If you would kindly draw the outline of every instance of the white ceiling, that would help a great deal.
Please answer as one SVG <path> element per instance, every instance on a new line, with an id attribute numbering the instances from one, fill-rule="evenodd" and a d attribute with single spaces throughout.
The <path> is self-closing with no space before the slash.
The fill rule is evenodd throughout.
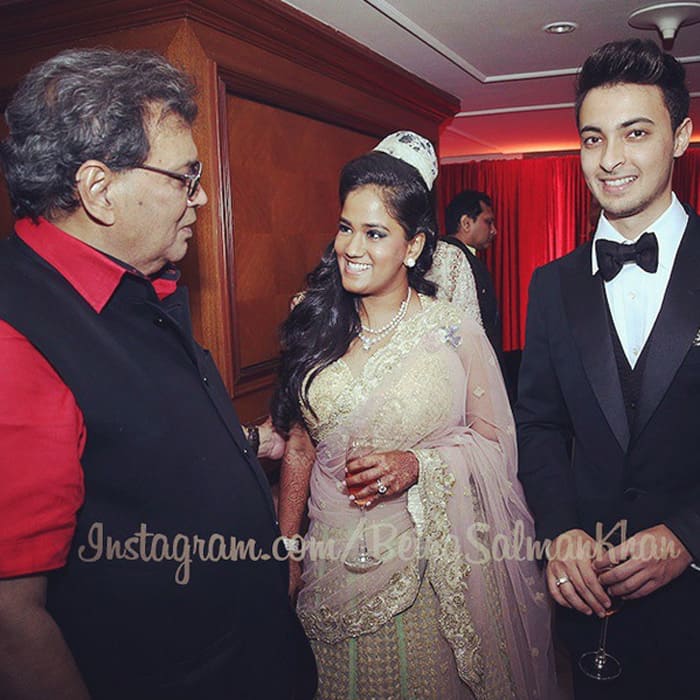
<path id="1" fill-rule="evenodd" d="M 631 28 L 626 20 L 632 11 L 655 3 L 635 0 L 390 0 L 283 0 L 293 6 L 346 35 L 430 83 L 460 98 L 461 112 L 442 129 L 440 152 L 442 162 L 480 156 L 577 149 L 578 141 L 572 112 L 573 84 L 578 67 L 596 47 L 609 41 L 633 37 L 661 39 L 656 31 Z M 697 127 L 694 140 L 700 140 L 700 22 L 679 29 L 671 53 L 685 64 L 692 100 L 691 114 Z M 573 34 L 551 35 L 540 30 L 544 24 L 565 19 L 580 25 Z"/>

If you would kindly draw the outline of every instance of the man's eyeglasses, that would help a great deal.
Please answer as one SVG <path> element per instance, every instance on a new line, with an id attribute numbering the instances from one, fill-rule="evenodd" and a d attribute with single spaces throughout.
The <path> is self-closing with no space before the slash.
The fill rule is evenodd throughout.
<path id="1" fill-rule="evenodd" d="M 193 200 L 199 188 L 203 167 L 201 161 L 195 161 L 192 166 L 192 172 L 187 174 L 180 173 L 147 165 L 135 166 L 136 169 L 142 169 L 162 174 L 181 181 L 187 186 L 187 196 L 188 200 Z"/>

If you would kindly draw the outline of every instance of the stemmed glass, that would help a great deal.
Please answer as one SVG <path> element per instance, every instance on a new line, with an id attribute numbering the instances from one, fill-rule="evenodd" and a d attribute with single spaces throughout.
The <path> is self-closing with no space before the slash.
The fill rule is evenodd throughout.
<path id="1" fill-rule="evenodd" d="M 579 669 L 588 677 L 600 681 L 612 680 L 620 676 L 622 672 L 622 665 L 619 660 L 607 652 L 606 648 L 608 623 L 611 616 L 618 612 L 623 602 L 621 598 L 611 597 L 611 607 L 606 610 L 604 618 L 602 622 L 597 650 L 583 653 L 578 661 Z"/>
<path id="2" fill-rule="evenodd" d="M 383 563 L 382 559 L 371 554 L 368 549 L 366 536 L 367 522 L 367 512 L 368 500 L 359 501 L 355 499 L 354 503 L 360 508 L 360 517 L 359 530 L 360 534 L 357 551 L 353 554 L 348 556 L 343 562 L 344 566 L 350 571 L 354 573 L 364 573 L 375 569 Z M 367 446 L 359 446 L 357 442 L 353 442 L 353 458 L 365 455 L 372 451 L 372 448 Z M 363 484 L 358 486 L 348 486 L 348 491 L 356 497 L 359 491 L 365 486 Z"/>
<path id="3" fill-rule="evenodd" d="M 363 573 L 375 569 L 383 563 L 382 559 L 371 554 L 368 550 L 366 535 L 367 519 L 367 503 L 364 502 L 358 505 L 360 509 L 360 537 L 356 553 L 347 557 L 343 563 L 348 570 L 354 573 Z M 349 488 L 352 494 L 353 489 Z"/>

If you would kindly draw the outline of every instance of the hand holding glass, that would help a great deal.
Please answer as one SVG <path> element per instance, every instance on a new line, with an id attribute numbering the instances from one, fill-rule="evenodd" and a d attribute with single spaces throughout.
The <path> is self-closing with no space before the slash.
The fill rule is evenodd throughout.
<path id="1" fill-rule="evenodd" d="M 611 616 L 618 612 L 623 603 L 623 598 L 610 596 L 611 607 L 606 610 L 604 619 L 602 621 L 597 650 L 583 653 L 578 661 L 579 669 L 588 677 L 600 681 L 612 680 L 620 676 L 622 672 L 622 665 L 619 660 L 606 651 L 608 622 Z"/>
<path id="2" fill-rule="evenodd" d="M 366 512 L 367 506 L 371 503 L 371 499 L 357 499 L 357 495 L 367 484 L 361 484 L 353 486 L 348 485 L 348 490 L 350 494 L 356 497 L 355 503 L 360 509 L 360 536 L 357 552 L 344 560 L 344 566 L 350 571 L 354 573 L 363 573 L 375 569 L 382 564 L 382 559 L 369 554 L 366 537 L 367 517 Z"/>

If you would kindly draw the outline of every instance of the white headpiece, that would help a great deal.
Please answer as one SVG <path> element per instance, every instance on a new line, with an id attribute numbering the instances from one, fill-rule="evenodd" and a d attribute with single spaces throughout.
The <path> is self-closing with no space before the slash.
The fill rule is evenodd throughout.
<path id="1" fill-rule="evenodd" d="M 435 152 L 431 142 L 414 132 L 408 131 L 397 131 L 384 138 L 373 150 L 386 153 L 415 167 L 419 172 L 427 186 L 429 191 L 438 173 L 438 164 Z"/>

